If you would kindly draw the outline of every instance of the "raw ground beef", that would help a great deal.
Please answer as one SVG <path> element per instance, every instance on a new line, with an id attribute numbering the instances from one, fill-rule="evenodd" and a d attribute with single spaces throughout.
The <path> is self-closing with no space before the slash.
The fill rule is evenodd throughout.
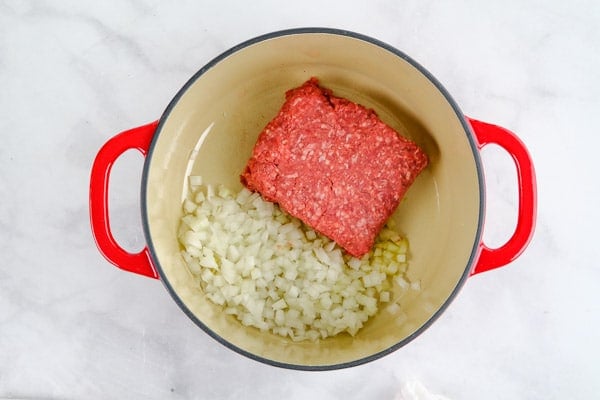
<path id="1" fill-rule="evenodd" d="M 259 192 L 266 200 L 278 203 L 282 209 L 333 240 L 353 256 L 360 257 L 369 251 L 381 229 L 417 176 L 428 164 L 428 157 L 415 143 L 403 137 L 380 120 L 374 111 L 335 95 L 330 90 L 320 87 L 316 78 L 312 78 L 301 86 L 286 92 L 286 100 L 276 117 L 268 123 L 259 136 L 251 157 L 241 176 L 241 181 L 248 189 Z"/>

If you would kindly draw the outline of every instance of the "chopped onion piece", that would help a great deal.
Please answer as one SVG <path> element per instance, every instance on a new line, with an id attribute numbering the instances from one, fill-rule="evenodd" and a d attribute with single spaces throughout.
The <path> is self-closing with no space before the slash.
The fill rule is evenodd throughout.
<path id="1" fill-rule="evenodd" d="M 222 307 L 226 314 L 235 316 L 242 324 L 290 338 L 294 341 L 316 341 L 344 332 L 354 336 L 377 311 L 380 303 L 390 303 L 386 310 L 395 315 L 401 308 L 393 301 L 407 289 L 420 290 L 420 281 L 409 283 L 405 275 L 408 249 L 408 241 L 388 226 L 383 228 L 371 252 L 359 259 L 346 254 L 337 244 L 281 210 L 277 205 L 263 200 L 259 194 L 250 192 L 245 188 L 235 193 L 225 187 L 205 184 L 200 176 L 189 176 L 190 192 L 182 207 L 184 212 L 178 233 L 183 259 L 191 274 L 196 277 L 201 289 L 211 301 Z"/>
<path id="2" fill-rule="evenodd" d="M 389 302 L 390 300 L 390 292 L 386 291 L 382 291 L 379 298 L 380 302 Z"/>
<path id="3" fill-rule="evenodd" d="M 194 175 L 193 175 L 189 177 L 189 184 L 194 188 L 195 188 L 202 185 L 202 176 Z"/>

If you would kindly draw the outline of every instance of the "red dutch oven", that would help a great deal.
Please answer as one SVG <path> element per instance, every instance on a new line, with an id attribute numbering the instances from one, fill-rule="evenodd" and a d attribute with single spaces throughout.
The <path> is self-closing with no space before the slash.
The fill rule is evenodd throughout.
<path id="1" fill-rule="evenodd" d="M 246 356 L 272 365 L 296 369 L 321 370 L 349 367 L 374 360 L 407 344 L 431 325 L 453 300 L 469 276 L 506 265 L 522 254 L 533 234 L 536 214 L 536 184 L 533 164 L 524 144 L 507 129 L 466 117 L 444 87 L 424 68 L 404 53 L 378 40 L 352 32 L 319 28 L 306 28 L 275 32 L 246 41 L 215 58 L 195 74 L 176 95 L 158 121 L 120 133 L 111 139 L 99 150 L 91 171 L 90 194 L 91 226 L 100 252 L 113 264 L 127 271 L 159 279 L 185 314 L 217 341 Z M 208 300 L 187 269 L 182 259 L 177 233 L 189 175 L 201 175 L 205 182 L 225 185 L 232 189 L 241 189 L 239 177 L 260 131 L 277 112 L 284 100 L 284 92 L 314 76 L 336 94 L 376 110 L 381 119 L 419 144 L 429 156 L 430 164 L 413 185 L 392 218 L 410 242 L 409 278 L 420 282 L 421 290 L 400 296 L 393 312 L 379 312 L 353 337 L 343 334 L 316 342 L 297 342 L 244 326 Z M 484 219 L 485 187 L 480 150 L 490 143 L 498 145 L 511 155 L 516 167 L 519 202 L 516 229 L 506 243 L 498 248 L 489 248 L 482 241 Z M 132 254 L 121 248 L 111 233 L 108 208 L 108 186 L 111 168 L 117 158 L 128 149 L 138 149 L 145 157 L 141 186 L 142 221 L 147 245 L 140 253 Z"/>

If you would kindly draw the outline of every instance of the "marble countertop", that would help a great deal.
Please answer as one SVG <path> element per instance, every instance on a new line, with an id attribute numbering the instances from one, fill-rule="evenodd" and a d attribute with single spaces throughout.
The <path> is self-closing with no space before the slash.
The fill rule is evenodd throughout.
<path id="1" fill-rule="evenodd" d="M 599 206 L 597 151 L 600 114 L 600 3 L 593 1 L 408 1 L 330 2 L 306 0 L 292 4 L 273 1 L 247 3 L 231 1 L 75 1 L 2 0 L 0 10 L 0 397 L 58 399 L 240 399 L 410 399 L 407 386 L 418 381 L 431 392 L 450 399 L 593 399 L 600 393 L 600 318 L 598 250 Z M 100 146 L 119 131 L 157 119 L 175 93 L 205 63 L 228 48 L 254 36 L 276 30 L 304 26 L 325 26 L 347 29 L 381 39 L 412 56 L 438 78 L 452 94 L 466 114 L 511 128 L 527 144 L 536 165 L 539 197 L 537 231 L 527 251 L 509 266 L 471 278 L 443 316 L 411 344 L 381 359 L 359 367 L 327 372 L 299 372 L 264 365 L 232 352 L 201 331 L 178 308 L 160 282 L 124 272 L 110 265 L 97 251 L 89 226 L 88 193 L 90 166 Z M 517 201 L 514 166 L 507 155 L 495 147 L 483 150 L 488 193 L 485 242 L 500 245 L 513 231 Z M 139 186 L 143 157 L 131 150 L 115 163 L 110 195 L 115 235 L 124 247 L 134 250 L 145 246 L 139 215 Z"/>

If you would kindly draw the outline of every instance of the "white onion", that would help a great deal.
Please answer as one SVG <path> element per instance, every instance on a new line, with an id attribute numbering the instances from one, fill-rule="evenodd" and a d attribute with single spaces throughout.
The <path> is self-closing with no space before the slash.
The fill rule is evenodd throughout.
<path id="1" fill-rule="evenodd" d="M 355 335 L 368 319 L 376 313 L 380 302 L 388 304 L 387 310 L 396 312 L 399 306 L 394 301 L 392 293 L 421 289 L 418 282 L 411 284 L 406 277 L 408 241 L 386 226 L 380 234 L 371 252 L 359 259 L 348 255 L 335 243 L 284 212 L 274 204 L 263 200 L 260 195 L 244 189 L 235 194 L 223 186 L 216 187 L 203 183 L 201 177 L 190 177 L 190 194 L 183 204 L 184 215 L 181 220 L 178 238 L 183 247 L 182 256 L 191 273 L 197 278 L 199 285 L 209 299 L 224 308 L 224 312 L 234 316 L 244 324 L 298 341 L 305 340 L 315 341 L 344 332 Z"/>

